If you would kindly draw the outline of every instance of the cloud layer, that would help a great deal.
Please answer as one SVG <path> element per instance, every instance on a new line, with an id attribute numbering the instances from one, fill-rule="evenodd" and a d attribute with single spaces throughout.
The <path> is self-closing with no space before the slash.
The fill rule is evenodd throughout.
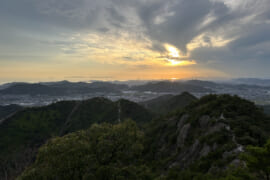
<path id="1" fill-rule="evenodd" d="M 8 66 L 8 61 L 46 61 L 51 64 L 60 61 L 94 61 L 98 63 L 127 65 L 140 67 L 168 65 L 173 62 L 182 62 L 174 65 L 195 65 L 197 69 L 212 69 L 228 76 L 247 76 L 270 77 L 267 67 L 270 67 L 270 5 L 269 0 L 169 0 L 59 0 L 10 0 L 0 2 L 0 64 Z M 175 48 L 179 51 L 179 57 L 173 57 L 166 47 L 166 43 Z"/>

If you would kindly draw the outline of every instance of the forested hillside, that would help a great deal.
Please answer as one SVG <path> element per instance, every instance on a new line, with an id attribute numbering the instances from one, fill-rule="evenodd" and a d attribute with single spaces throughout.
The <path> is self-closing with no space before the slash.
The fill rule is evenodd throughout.
<path id="1" fill-rule="evenodd" d="M 264 112 L 268 115 L 270 116 L 270 105 L 265 105 L 264 107 L 263 105 Z"/>
<path id="2" fill-rule="evenodd" d="M 199 178 L 204 179 L 216 179 L 225 177 L 232 172 L 227 172 L 224 170 L 229 170 L 232 165 L 238 168 L 243 167 L 244 163 L 239 156 L 245 151 L 247 146 L 263 146 L 269 138 L 270 132 L 270 119 L 263 113 L 261 109 L 256 107 L 253 103 L 235 96 L 223 95 L 208 95 L 193 103 L 178 112 L 165 117 L 154 120 L 147 129 L 146 133 L 147 157 L 156 173 L 168 173 L 167 179 L 185 179 L 183 176 L 187 179 Z M 244 179 L 246 178 L 238 176 L 234 178 Z M 251 175 L 246 169 L 245 173 Z"/>
<path id="3" fill-rule="evenodd" d="M 95 179 L 107 180 L 114 179 L 149 180 L 153 179 L 164 180 L 178 179 L 183 180 L 195 179 L 226 180 L 269 179 L 270 155 L 270 120 L 263 110 L 253 103 L 235 96 L 225 95 L 208 95 L 197 100 L 195 99 L 185 106 L 165 115 L 155 115 L 135 103 L 125 100 L 121 100 L 114 102 L 104 98 L 96 98 L 85 101 L 70 101 L 58 103 L 46 107 L 25 109 L 6 121 L 0 126 L 1 160 L 2 177 L 12 179 L 19 175 L 18 179 Z"/>
<path id="4" fill-rule="evenodd" d="M 37 149 L 49 139 L 53 137 L 65 135 L 65 134 L 76 131 L 89 128 L 94 123 L 102 123 L 106 122 L 114 124 L 129 118 L 141 124 L 148 122 L 152 119 L 153 114 L 137 104 L 126 100 L 121 100 L 114 102 L 104 98 L 94 98 L 86 101 L 66 101 L 53 104 L 45 107 L 29 108 L 19 112 L 6 120 L 0 125 L 0 177 L 11 176 L 11 177 L 15 176 L 23 170 L 28 165 L 32 162 L 36 154 Z"/>
<path id="5" fill-rule="evenodd" d="M 24 108 L 23 107 L 16 105 L 9 105 L 5 106 L 0 106 L 0 121 L 15 113 L 20 110 Z"/>
<path id="6" fill-rule="evenodd" d="M 166 114 L 173 111 L 183 108 L 193 102 L 197 100 L 197 98 L 189 93 L 187 92 L 185 92 L 178 95 L 165 95 L 146 101 L 139 103 L 141 104 L 146 108 L 153 112 L 157 113 L 158 114 Z"/>

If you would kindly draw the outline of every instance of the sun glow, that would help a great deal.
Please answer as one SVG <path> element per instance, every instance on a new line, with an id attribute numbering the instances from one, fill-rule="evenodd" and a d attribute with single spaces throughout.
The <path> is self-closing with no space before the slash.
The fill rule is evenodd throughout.
<path id="1" fill-rule="evenodd" d="M 193 65 L 197 63 L 193 60 L 191 61 L 184 60 L 181 60 L 167 59 L 168 63 L 168 65 L 173 66 L 180 66 Z"/>
<path id="2" fill-rule="evenodd" d="M 167 50 L 167 54 L 165 54 L 165 61 L 167 62 L 166 65 L 173 66 L 181 66 L 192 65 L 196 64 L 196 61 L 192 60 L 190 60 L 189 54 L 186 54 L 186 55 L 182 53 L 181 52 L 179 49 L 172 45 L 168 44 L 164 44 L 165 49 Z"/>
<path id="3" fill-rule="evenodd" d="M 172 81 L 178 80 L 178 78 L 177 78 L 173 77 L 169 79 Z"/>
<path id="4" fill-rule="evenodd" d="M 170 65 L 177 66 L 175 65 L 180 65 L 181 63 L 181 61 L 179 61 L 172 59 L 167 59 L 170 64 Z"/>
<path id="5" fill-rule="evenodd" d="M 167 44 L 164 45 L 166 49 L 169 53 L 168 55 L 175 58 L 179 58 L 180 56 L 180 51 L 175 47 L 171 45 Z"/>

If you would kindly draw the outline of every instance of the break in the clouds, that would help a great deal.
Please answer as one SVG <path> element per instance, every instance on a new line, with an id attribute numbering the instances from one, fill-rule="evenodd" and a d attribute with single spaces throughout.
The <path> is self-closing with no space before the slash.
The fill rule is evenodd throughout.
<path id="1" fill-rule="evenodd" d="M 134 75 L 129 75 L 128 78 L 137 78 L 139 74 L 146 73 L 151 78 L 149 74 L 156 74 L 156 77 L 163 77 L 173 71 L 174 75 L 195 77 L 212 77 L 219 76 L 227 77 L 246 76 L 269 77 L 270 53 L 270 0 L 166 0 L 45 0 L 5 0 L 0 2 L 0 70 L 6 74 L 0 74 L 4 77 L 16 78 L 6 75 L 13 72 L 13 67 L 17 65 L 23 68 L 32 64 L 46 72 L 44 68 L 49 72 L 62 72 L 64 77 L 74 75 L 69 73 L 63 73 L 67 70 L 84 67 L 77 72 L 83 72 L 82 76 L 87 75 L 91 72 L 105 77 L 111 72 L 117 79 L 121 76 L 115 72 L 124 73 L 133 69 Z M 151 67 L 146 69 L 140 67 Z M 56 77 L 61 77 L 60 73 Z"/>

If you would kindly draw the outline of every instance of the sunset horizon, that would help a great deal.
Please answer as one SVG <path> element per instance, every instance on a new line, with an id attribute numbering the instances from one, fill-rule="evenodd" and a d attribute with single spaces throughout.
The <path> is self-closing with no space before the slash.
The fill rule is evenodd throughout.
<path id="1" fill-rule="evenodd" d="M 270 35 L 269 4 L 267 0 L 261 0 L 257 1 L 245 0 L 234 1 L 230 0 L 198 0 L 194 1 L 178 0 L 161 1 L 145 0 L 130 1 L 116 0 L 112 1 L 102 0 L 62 0 L 56 1 L 52 0 L 46 1 L 23 0 L 21 1 L 8 1 L 0 3 L 0 82 L 30 81 L 57 81 L 66 79 L 72 81 L 81 81 L 85 79 L 112 80 L 124 80 L 139 79 L 143 80 L 156 79 L 169 79 L 173 78 L 182 79 L 229 79 L 241 77 L 270 78 L 269 69 L 270 63 L 269 59 Z"/>

